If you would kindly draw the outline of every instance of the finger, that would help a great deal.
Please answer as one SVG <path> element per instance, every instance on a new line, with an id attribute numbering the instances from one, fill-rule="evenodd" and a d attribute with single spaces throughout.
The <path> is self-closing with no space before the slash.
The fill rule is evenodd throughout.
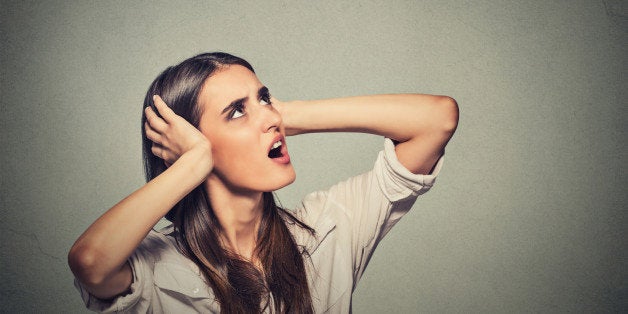
<path id="1" fill-rule="evenodd" d="M 281 114 L 283 113 L 283 103 L 277 99 L 272 96 L 271 95 L 270 100 L 274 108 Z"/>
<path id="2" fill-rule="evenodd" d="M 162 158 L 163 149 L 161 145 L 155 144 L 154 143 L 151 147 L 151 152 L 157 157 Z"/>
<path id="3" fill-rule="evenodd" d="M 171 160 L 172 154 L 164 147 L 158 144 L 153 144 L 151 147 L 151 151 L 155 156 L 164 160 L 167 161 Z"/>
<path id="4" fill-rule="evenodd" d="M 155 113 L 151 107 L 146 107 L 145 110 L 146 119 L 149 124 L 152 128 L 153 129 L 158 132 L 163 132 L 167 127 L 167 123 Z"/>
<path id="5" fill-rule="evenodd" d="M 152 153 L 157 157 L 163 160 L 164 160 L 165 165 L 168 167 L 174 163 L 176 161 L 177 157 L 168 150 L 166 149 L 162 146 L 155 144 L 151 147 L 151 149 Z"/>
<path id="6" fill-rule="evenodd" d="M 172 122 L 177 115 L 172 110 L 161 98 L 159 95 L 154 95 L 153 98 L 153 102 L 159 113 L 163 118 L 166 122 Z"/>
<path id="7" fill-rule="evenodd" d="M 146 137 L 154 143 L 158 144 L 163 145 L 162 138 L 161 134 L 152 129 L 148 122 L 145 122 L 145 129 Z"/>

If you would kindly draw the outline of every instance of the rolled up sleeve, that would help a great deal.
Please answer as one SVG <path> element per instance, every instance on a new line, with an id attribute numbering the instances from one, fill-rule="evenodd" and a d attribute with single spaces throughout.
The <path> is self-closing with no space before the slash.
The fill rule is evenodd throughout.
<path id="1" fill-rule="evenodd" d="M 143 246 L 141 244 L 134 252 L 128 260 L 133 273 L 133 280 L 128 293 L 109 300 L 103 300 L 98 298 L 93 295 L 76 279 L 74 281 L 75 286 L 79 291 L 86 307 L 90 310 L 103 313 L 116 313 L 120 312 L 135 313 L 145 313 L 149 311 L 151 299 L 153 292 L 153 277 L 154 259 L 150 251 Z M 151 237 L 147 237 L 143 243 L 147 241 L 152 241 Z"/>
<path id="2" fill-rule="evenodd" d="M 438 160 L 431 175 L 414 174 L 407 169 L 398 161 L 392 140 L 385 138 L 384 150 L 380 152 L 372 170 L 364 174 L 352 178 L 336 185 L 329 190 L 329 202 L 337 203 L 337 207 L 343 209 L 348 221 L 343 223 L 341 218 L 336 222 L 339 232 L 349 232 L 352 250 L 354 277 L 354 286 L 358 282 L 372 255 L 379 242 L 398 221 L 404 215 L 411 209 L 418 196 L 427 192 L 433 185 L 443 163 L 443 156 Z"/>

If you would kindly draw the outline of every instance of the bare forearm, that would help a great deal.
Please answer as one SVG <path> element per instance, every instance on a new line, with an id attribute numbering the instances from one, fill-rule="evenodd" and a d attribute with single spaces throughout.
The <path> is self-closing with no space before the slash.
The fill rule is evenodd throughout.
<path id="1" fill-rule="evenodd" d="M 400 142 L 408 141 L 413 137 L 437 128 L 448 128 L 445 124 L 449 122 L 445 116 L 443 104 L 451 99 L 443 96 L 412 94 L 401 94 L 399 95 L 379 95 L 290 102 L 284 105 L 282 116 L 286 131 L 290 135 L 315 132 L 330 132 L 337 131 L 362 132 L 386 136 Z"/>
<path id="2" fill-rule="evenodd" d="M 458 115 L 457 103 L 451 98 L 444 96 L 413 94 L 401 95 L 378 95 L 307 101 L 296 101 L 283 104 L 281 108 L 283 121 L 288 135 L 292 135 L 315 132 L 332 132 L 337 131 L 362 132 L 386 136 L 398 142 L 396 149 L 400 162 L 410 170 L 416 173 L 427 173 L 441 154 L 447 142 L 451 137 L 457 125 Z"/>
<path id="3" fill-rule="evenodd" d="M 124 270 L 126 261 L 157 221 L 162 217 L 181 199 L 204 180 L 206 169 L 199 169 L 203 164 L 206 153 L 191 151 L 182 157 L 163 173 L 115 205 L 99 218 L 81 235 L 72 248 L 69 255 L 69 263 L 76 276 L 89 287 L 98 290 L 100 285 L 108 286 L 108 280 L 119 280 L 120 272 Z M 112 291 L 120 293 L 124 287 L 114 287 Z M 104 292 L 101 296 L 108 294 Z"/>

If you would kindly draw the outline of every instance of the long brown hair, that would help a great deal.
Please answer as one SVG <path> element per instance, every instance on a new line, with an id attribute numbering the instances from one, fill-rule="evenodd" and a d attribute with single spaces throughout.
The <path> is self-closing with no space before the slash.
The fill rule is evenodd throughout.
<path id="1" fill-rule="evenodd" d="M 222 229 L 209 202 L 207 193 L 201 185 L 186 196 L 167 213 L 166 218 L 174 223 L 175 237 L 182 253 L 198 265 L 221 307 L 222 313 L 262 313 L 270 304 L 271 294 L 275 311 L 282 313 L 314 313 L 304 265 L 304 257 L 308 253 L 298 247 L 287 227 L 286 222 L 297 225 L 309 232 L 314 231 L 281 207 L 277 206 L 272 193 L 268 192 L 263 193 L 263 211 L 254 255 L 258 257 L 262 264 L 263 272 L 259 270 L 251 263 L 230 252 L 223 247 L 219 238 Z M 200 120 L 200 110 L 197 105 L 198 95 L 206 79 L 219 69 L 231 65 L 241 65 L 254 72 L 252 66 L 246 61 L 238 57 L 225 53 L 216 52 L 197 55 L 165 70 L 155 79 L 148 90 L 144 102 L 144 107 L 153 106 L 152 95 L 159 95 L 173 111 L 184 118 L 197 128 Z M 163 160 L 153 155 L 151 151 L 152 142 L 146 137 L 145 130 L 142 128 L 144 162 L 147 182 L 165 171 L 166 167 Z M 143 114 L 142 126 L 147 118 Z"/>

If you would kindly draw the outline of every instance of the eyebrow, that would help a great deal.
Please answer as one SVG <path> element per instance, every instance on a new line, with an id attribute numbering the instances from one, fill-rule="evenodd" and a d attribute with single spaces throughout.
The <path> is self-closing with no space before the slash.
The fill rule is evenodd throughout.
<path id="1" fill-rule="evenodd" d="M 239 108 L 243 106 L 241 105 L 248 100 L 248 96 L 246 97 L 240 98 L 233 101 L 222 110 L 221 115 L 223 115 L 228 112 L 235 108 Z M 258 99 L 262 97 L 262 96 L 269 95 L 269 90 L 266 86 L 262 86 L 258 91 Z"/>
<path id="2" fill-rule="evenodd" d="M 262 86 L 258 91 L 258 98 L 262 98 L 260 97 L 265 96 L 269 95 L 269 90 L 266 86 Z"/>
<path id="3" fill-rule="evenodd" d="M 243 98 L 237 99 L 233 101 L 227 106 L 222 110 L 221 115 L 223 115 L 228 112 L 235 108 L 243 107 L 242 106 L 242 105 L 248 98 L 249 97 L 245 97 Z"/>

